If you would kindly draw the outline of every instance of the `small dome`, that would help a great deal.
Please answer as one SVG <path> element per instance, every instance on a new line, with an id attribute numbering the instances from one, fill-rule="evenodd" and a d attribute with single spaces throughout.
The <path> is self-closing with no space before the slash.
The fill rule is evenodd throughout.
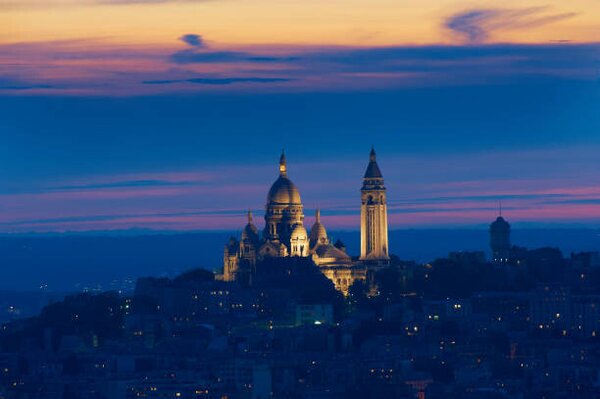
<path id="1" fill-rule="evenodd" d="M 316 255 L 320 258 L 325 259 L 332 259 L 336 262 L 345 263 L 351 262 L 351 258 L 345 252 L 338 248 L 330 244 L 326 244 L 324 245 L 319 245 L 315 250 Z"/>
<path id="2" fill-rule="evenodd" d="M 244 228 L 242 232 L 242 239 L 248 238 L 253 239 L 257 238 L 258 236 L 258 230 L 255 225 L 248 223 Z"/>
<path id="3" fill-rule="evenodd" d="M 302 224 L 297 224 L 293 230 L 292 229 L 291 238 L 292 240 L 297 239 L 307 239 L 308 234 L 306 230 Z"/>
<path id="4" fill-rule="evenodd" d="M 285 176 L 281 175 L 274 183 L 269 191 L 267 201 L 270 204 L 288 204 L 301 205 L 301 200 L 299 192 L 294 183 L 289 179 Z"/>
<path id="5" fill-rule="evenodd" d="M 317 209 L 316 214 L 316 219 L 313 225 L 310 230 L 310 247 L 312 248 L 319 244 L 328 244 L 328 239 L 326 229 L 320 221 L 320 210 Z"/>
<path id="6" fill-rule="evenodd" d="M 242 240 L 249 239 L 253 241 L 257 241 L 259 236 L 259 234 L 258 230 L 254 224 L 253 223 L 253 219 L 251 211 L 248 211 L 248 222 L 247 224 L 242 231 Z"/>
<path id="7" fill-rule="evenodd" d="M 317 243 L 326 243 L 327 239 L 327 235 L 325 227 L 320 223 L 316 223 L 311 227 L 310 232 L 310 236 L 311 246 L 312 246 Z"/>

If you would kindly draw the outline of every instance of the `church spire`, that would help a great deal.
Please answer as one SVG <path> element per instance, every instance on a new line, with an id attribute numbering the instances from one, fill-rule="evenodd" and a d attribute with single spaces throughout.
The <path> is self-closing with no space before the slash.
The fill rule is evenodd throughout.
<path id="1" fill-rule="evenodd" d="M 364 179 L 370 180 L 373 179 L 382 179 L 383 177 L 377 163 L 376 158 L 376 154 L 373 146 L 372 146 L 369 157 L 369 163 L 366 171 L 364 175 Z"/>
<path id="2" fill-rule="evenodd" d="M 285 177 L 286 175 L 287 177 L 287 166 L 285 154 L 283 148 L 282 150 L 279 166 L 280 175 Z"/>

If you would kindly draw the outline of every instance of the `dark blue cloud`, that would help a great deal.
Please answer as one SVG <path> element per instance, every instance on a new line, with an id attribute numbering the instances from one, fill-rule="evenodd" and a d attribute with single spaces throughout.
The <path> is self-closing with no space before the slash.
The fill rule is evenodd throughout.
<path id="1" fill-rule="evenodd" d="M 389 204 L 407 204 L 409 203 L 416 204 L 424 202 L 429 203 L 442 202 L 446 203 L 455 201 L 459 202 L 466 201 L 492 201 L 497 205 L 497 201 L 502 200 L 522 200 L 543 199 L 556 201 L 570 196 L 563 194 L 500 194 L 494 193 L 494 195 L 458 195 L 450 197 L 439 196 L 434 198 L 435 197 L 416 198 L 409 200 L 389 200 Z"/>
<path id="2" fill-rule="evenodd" d="M 175 53 L 170 56 L 170 60 L 174 63 L 181 64 L 206 63 L 222 63 L 245 62 L 267 63 L 280 62 L 288 62 L 295 61 L 297 57 L 285 57 L 266 55 L 258 55 L 253 53 L 236 51 L 207 51 L 183 50 Z"/>
<path id="3" fill-rule="evenodd" d="M 228 64 L 229 76 L 198 76 L 199 79 L 185 82 L 216 86 L 240 83 L 239 78 L 250 77 L 246 82 L 261 83 L 261 87 L 268 88 L 268 84 L 294 80 L 303 82 L 303 88 L 311 90 L 325 90 L 343 87 L 349 89 L 363 88 L 421 86 L 457 84 L 513 84 L 518 82 L 561 77 L 589 79 L 597 75 L 600 68 L 600 44 L 547 43 L 543 44 L 522 44 L 419 46 L 394 46 L 370 48 L 314 46 L 310 48 L 269 51 L 268 47 L 241 51 L 216 51 L 206 48 L 190 47 L 166 56 L 177 67 L 142 71 L 103 70 L 100 75 L 86 79 L 74 79 L 67 73 L 50 81 L 30 81 L 32 76 L 43 76 L 38 70 L 16 71 L 11 73 L 12 79 L 0 79 L 0 90 L 9 91 L 43 89 L 71 90 L 79 92 L 112 94 L 118 92 L 132 95 L 162 90 L 157 85 L 180 82 L 191 77 L 196 77 L 194 72 L 183 70 L 183 65 L 222 63 Z M 98 63 L 100 59 L 139 60 L 163 63 L 165 55 L 162 50 L 106 49 L 88 53 L 81 51 L 81 47 L 51 43 L 0 45 L 0 54 L 12 56 L 41 54 L 42 58 L 84 60 Z M 188 41 L 201 44 L 199 36 Z M 275 65 L 266 72 L 264 64 Z M 38 65 L 40 72 L 47 66 Z M 65 73 L 71 67 L 62 67 Z"/>
<path id="4" fill-rule="evenodd" d="M 186 34 L 182 36 L 181 35 L 180 40 L 189 45 L 193 47 L 200 48 L 205 46 L 204 42 L 201 36 L 197 34 Z"/>
<path id="5" fill-rule="evenodd" d="M 446 21 L 445 26 L 449 29 L 465 37 L 468 41 L 475 42 L 482 41 L 488 37 L 488 31 L 483 27 L 481 23 L 495 14 L 494 10 L 470 10 L 472 11 L 463 12 L 452 16 Z"/>
<path id="6" fill-rule="evenodd" d="M 0 90 L 15 90 L 19 91 L 23 90 L 44 89 L 51 89 L 55 87 L 55 86 L 48 84 L 39 83 L 26 81 L 21 79 L 17 79 L 8 77 L 0 77 Z"/>
<path id="7" fill-rule="evenodd" d="M 347 48 L 310 52 L 297 60 L 311 62 L 317 61 L 332 62 L 348 65 L 380 65 L 387 62 L 405 61 L 441 61 L 475 61 L 485 59 L 495 59 L 501 65 L 502 59 L 513 60 L 517 57 L 529 59 L 538 59 L 542 61 L 552 61 L 547 67 L 552 68 L 555 62 L 567 58 L 572 66 L 581 66 L 598 65 L 599 59 L 600 43 L 586 44 L 507 44 L 470 46 L 396 46 L 392 47 L 357 49 Z M 494 63 L 484 65 L 481 69 L 494 67 Z"/>
<path id="8" fill-rule="evenodd" d="M 515 44 L 440 46 L 395 46 L 375 48 L 353 48 L 349 47 L 323 48 L 318 47 L 299 53 L 283 56 L 230 51 L 200 51 L 188 50 L 180 51 L 170 56 L 170 61 L 177 64 L 212 63 L 283 63 L 294 66 L 287 72 L 295 77 L 306 75 L 327 75 L 338 72 L 424 72 L 435 72 L 443 74 L 466 71 L 471 78 L 493 74 L 507 75 L 530 74 L 533 66 L 536 74 L 543 75 L 554 73 L 562 73 L 569 69 L 575 74 L 580 74 L 586 68 L 596 69 L 600 67 L 600 44 L 596 43 L 585 44 L 550 43 L 546 44 Z"/>
<path id="9" fill-rule="evenodd" d="M 148 179 L 144 180 L 131 180 L 97 184 L 68 185 L 62 186 L 55 186 L 47 188 L 50 191 L 70 191 L 93 190 L 100 189 L 123 188 L 155 187 L 176 186 L 188 186 L 194 184 L 198 184 L 198 182 L 182 181 L 176 181 L 178 182 L 163 180 Z"/>
<path id="10" fill-rule="evenodd" d="M 531 7 L 520 9 L 474 9 L 460 12 L 453 15 L 446 19 L 444 26 L 468 42 L 475 43 L 485 41 L 495 31 L 509 29 L 522 29 L 545 25 L 558 21 L 570 18 L 576 15 L 575 13 L 546 14 L 547 7 Z"/>
<path id="11" fill-rule="evenodd" d="M 558 203 L 567 204 L 585 204 L 600 205 L 600 198 L 592 198 L 590 199 L 570 199 L 562 201 L 558 201 Z"/>
<path id="12" fill-rule="evenodd" d="M 65 217 L 59 217 L 32 219 L 22 220 L 17 222 L 13 221 L 9 222 L 4 222 L 0 221 L 0 226 L 7 225 L 29 225 L 33 224 L 38 225 L 50 225 L 58 223 L 71 222 L 111 221 L 133 218 L 156 217 L 171 217 L 173 218 L 183 216 L 219 215 L 226 216 L 231 215 L 236 216 L 240 214 L 240 210 L 229 210 L 217 211 L 213 210 L 205 211 L 197 210 L 199 211 L 187 212 L 171 212 L 167 213 L 163 212 L 147 213 L 131 213 L 92 215 Z"/>
<path id="13" fill-rule="evenodd" d="M 144 84 L 165 84 L 186 83 L 210 85 L 226 85 L 238 83 L 274 83 L 291 81 L 292 79 L 285 78 L 265 77 L 224 77 L 222 78 L 196 78 L 184 79 L 162 80 L 157 80 L 143 81 Z"/>

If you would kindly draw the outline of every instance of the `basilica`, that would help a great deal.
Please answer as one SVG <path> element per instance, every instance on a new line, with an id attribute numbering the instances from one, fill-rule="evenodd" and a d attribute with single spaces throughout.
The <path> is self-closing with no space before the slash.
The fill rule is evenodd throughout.
<path id="1" fill-rule="evenodd" d="M 388 233 L 386 191 L 382 174 L 377 163 L 375 152 L 372 148 L 360 192 L 361 210 L 360 220 L 361 230 L 361 250 L 360 257 L 354 258 L 347 254 L 344 245 L 340 242 L 332 243 L 317 208 L 315 216 L 315 222 L 308 232 L 304 225 L 304 212 L 299 190 L 288 176 L 286 157 L 282 152 L 279 164 L 279 176 L 268 191 L 265 215 L 265 227 L 261 233 L 254 223 L 252 213 L 248 212 L 248 221 L 242 231 L 240 239 L 232 238 L 224 247 L 224 265 L 222 279 L 226 281 L 250 280 L 256 263 L 268 257 L 310 257 L 324 275 L 332 281 L 336 289 L 347 295 L 349 287 L 357 280 L 366 280 L 369 270 L 387 265 L 389 261 L 388 248 Z"/>

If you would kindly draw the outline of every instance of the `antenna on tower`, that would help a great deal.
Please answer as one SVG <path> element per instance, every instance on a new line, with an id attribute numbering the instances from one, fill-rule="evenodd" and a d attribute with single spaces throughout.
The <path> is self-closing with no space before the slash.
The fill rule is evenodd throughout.
<path id="1" fill-rule="evenodd" d="M 499 202 L 499 216 L 502 217 L 502 203 L 500 199 Z"/>

